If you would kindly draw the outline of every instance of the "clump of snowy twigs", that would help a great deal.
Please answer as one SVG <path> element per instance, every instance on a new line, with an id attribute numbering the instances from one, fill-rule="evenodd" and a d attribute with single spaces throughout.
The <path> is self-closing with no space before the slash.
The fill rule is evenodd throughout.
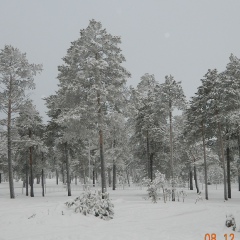
<path id="1" fill-rule="evenodd" d="M 113 210 L 114 206 L 111 202 L 109 198 L 109 194 L 108 193 L 104 193 L 104 194 L 99 191 L 97 193 L 93 193 L 90 191 L 86 191 L 83 193 L 78 197 L 73 200 L 69 201 L 65 203 L 69 208 L 74 207 L 75 212 L 79 212 L 83 214 L 83 215 L 87 215 L 90 214 L 105 220 L 112 219 L 114 214 Z"/>
<path id="2" fill-rule="evenodd" d="M 155 174 L 155 178 L 152 182 L 150 179 L 145 180 L 145 181 L 147 185 L 148 198 L 152 198 L 151 199 L 153 203 L 157 203 L 157 200 L 161 198 L 158 197 L 158 189 L 161 188 L 163 189 L 164 199 L 164 203 L 165 201 L 164 187 L 165 185 L 165 175 L 157 171 Z"/>

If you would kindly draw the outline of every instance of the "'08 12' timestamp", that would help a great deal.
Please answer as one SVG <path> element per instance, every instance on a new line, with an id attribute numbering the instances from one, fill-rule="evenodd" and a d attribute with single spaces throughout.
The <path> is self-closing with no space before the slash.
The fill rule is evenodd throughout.
<path id="1" fill-rule="evenodd" d="M 214 233 L 211 234 L 207 233 L 206 235 L 205 233 L 204 240 L 217 240 L 217 235 Z M 224 234 L 224 240 L 235 240 L 234 235 L 233 233 L 229 234 Z"/>

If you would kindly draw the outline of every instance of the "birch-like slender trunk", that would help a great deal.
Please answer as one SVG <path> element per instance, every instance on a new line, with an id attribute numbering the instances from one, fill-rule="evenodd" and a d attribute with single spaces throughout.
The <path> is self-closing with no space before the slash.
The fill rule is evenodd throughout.
<path id="1" fill-rule="evenodd" d="M 207 182 L 208 184 L 207 179 L 207 168 L 206 153 L 205 135 L 205 127 L 203 121 L 202 122 L 202 139 L 203 145 L 204 161 L 204 174 L 205 190 L 205 199 L 208 200 L 208 186 Z"/>

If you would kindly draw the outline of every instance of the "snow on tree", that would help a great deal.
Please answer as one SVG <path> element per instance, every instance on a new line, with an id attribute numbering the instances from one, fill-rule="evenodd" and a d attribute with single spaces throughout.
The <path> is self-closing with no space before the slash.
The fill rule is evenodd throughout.
<path id="1" fill-rule="evenodd" d="M 85 133 L 85 138 L 89 131 L 93 129 L 98 131 L 101 167 L 102 192 L 106 191 L 105 165 L 103 148 L 104 140 L 103 136 L 104 116 L 105 112 L 115 111 L 120 112 L 122 107 L 126 101 L 124 93 L 126 88 L 125 84 L 127 79 L 130 75 L 122 65 L 125 59 L 121 52 L 119 45 L 121 41 L 120 37 L 111 35 L 103 28 L 101 23 L 94 20 L 91 20 L 87 28 L 80 31 L 80 38 L 71 43 L 71 47 L 67 50 L 67 55 L 63 58 L 64 64 L 58 67 L 59 73 L 58 78 L 60 82 L 57 94 L 59 97 L 58 105 L 61 112 L 59 118 L 59 123 L 67 125 L 75 125 L 74 129 L 78 128 L 82 135 Z"/>
<path id="2" fill-rule="evenodd" d="M 169 129 L 170 149 L 170 158 L 171 174 L 171 178 L 174 179 L 174 170 L 173 149 L 173 139 L 172 118 L 172 113 L 174 108 L 178 109 L 179 110 L 184 110 L 186 103 L 185 97 L 181 86 L 181 82 L 177 82 L 175 81 L 173 76 L 171 75 L 165 77 L 165 81 L 160 87 L 160 93 L 162 97 L 162 101 L 164 102 L 164 108 L 167 113 L 168 113 L 169 117 Z M 175 201 L 174 184 L 172 187 L 172 201 Z M 171 182 L 174 183 L 174 181 Z"/>
<path id="3" fill-rule="evenodd" d="M 8 163 L 10 198 L 15 198 L 13 181 L 12 158 L 12 147 L 11 130 L 12 120 L 13 114 L 18 113 L 19 109 L 24 103 L 26 96 L 26 90 L 34 89 L 34 76 L 38 73 L 42 71 L 42 65 L 31 64 L 27 61 L 26 54 L 21 53 L 18 49 L 13 47 L 7 44 L 0 52 L 0 82 L 1 86 L 0 95 L 0 107 L 1 111 L 7 115 L 7 135 L 8 139 L 7 143 L 8 147 Z"/>

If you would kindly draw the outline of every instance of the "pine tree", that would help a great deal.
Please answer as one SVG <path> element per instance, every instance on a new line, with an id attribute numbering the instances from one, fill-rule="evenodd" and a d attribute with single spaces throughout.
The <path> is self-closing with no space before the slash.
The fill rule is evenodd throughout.
<path id="1" fill-rule="evenodd" d="M 0 108 L 3 112 L 7 114 L 7 118 L 8 154 L 8 164 L 9 180 L 10 194 L 10 198 L 15 198 L 14 189 L 13 179 L 12 160 L 12 141 L 11 137 L 12 115 L 18 112 L 20 106 L 24 103 L 25 95 L 26 90 L 34 88 L 34 76 L 42 70 L 42 65 L 29 64 L 26 58 L 26 54 L 22 54 L 18 49 L 13 47 L 7 44 L 0 52 L 0 81 L 1 85 L 0 100 Z"/>
<path id="2" fill-rule="evenodd" d="M 176 108 L 182 111 L 185 107 L 185 103 L 186 103 L 184 94 L 181 86 L 181 82 L 176 82 L 173 77 L 173 76 L 170 75 L 165 77 L 165 82 L 162 84 L 160 89 L 163 101 L 165 104 L 165 109 L 168 113 L 169 117 L 169 129 L 170 149 L 170 164 L 171 168 L 172 188 L 172 201 L 175 201 L 174 184 L 174 176 L 175 178 L 174 171 L 173 148 L 173 139 L 172 118 L 172 113 L 174 108 Z"/>
<path id="3" fill-rule="evenodd" d="M 59 86 L 60 88 L 57 94 L 61 96 L 62 101 L 58 103 L 62 112 L 59 117 L 60 121 L 71 125 L 79 126 L 79 131 L 85 132 L 86 136 L 91 129 L 97 129 L 99 137 L 99 142 L 101 169 L 102 189 L 103 194 L 106 190 L 105 164 L 103 148 L 104 140 L 104 116 L 105 112 L 117 111 L 121 111 L 121 108 L 125 101 L 124 95 L 126 79 L 131 75 L 121 65 L 125 58 L 121 53 L 121 49 L 117 46 L 121 43 L 120 37 L 109 35 L 106 30 L 102 28 L 102 24 L 94 20 L 91 20 L 88 27 L 80 31 L 80 38 L 73 42 L 67 52 L 67 54 L 63 59 L 65 64 L 58 68 L 59 72 L 58 78 L 60 82 Z"/>

